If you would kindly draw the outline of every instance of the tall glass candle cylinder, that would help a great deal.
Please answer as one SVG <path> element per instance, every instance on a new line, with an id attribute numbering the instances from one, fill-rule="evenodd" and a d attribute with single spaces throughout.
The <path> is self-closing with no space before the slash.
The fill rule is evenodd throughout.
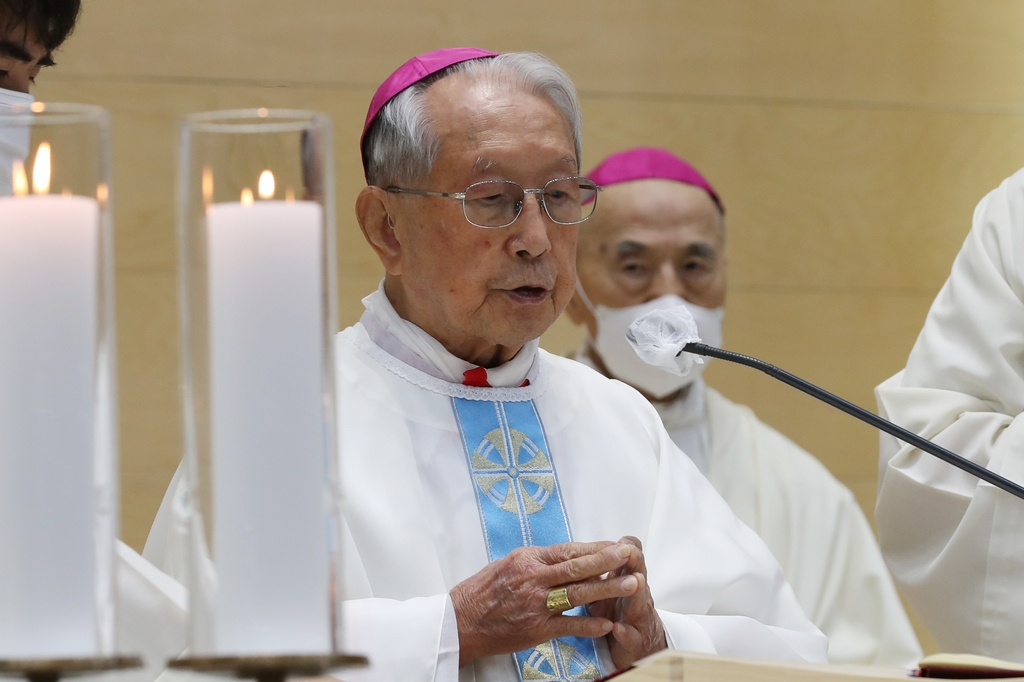
<path id="1" fill-rule="evenodd" d="M 333 379 L 334 289 L 333 193 L 330 119 L 310 112 L 260 110 L 204 113 L 188 117 L 183 124 L 179 222 L 186 442 L 191 511 L 191 633 L 193 654 L 218 655 L 319 654 L 336 651 L 338 583 Z"/>
<path id="2" fill-rule="evenodd" d="M 114 630 L 112 565 L 118 518 L 113 265 L 108 113 L 93 106 L 36 103 L 28 110 L 0 114 L 0 164 L 5 170 L 0 188 L 0 658 L 85 658 L 112 654 Z"/>

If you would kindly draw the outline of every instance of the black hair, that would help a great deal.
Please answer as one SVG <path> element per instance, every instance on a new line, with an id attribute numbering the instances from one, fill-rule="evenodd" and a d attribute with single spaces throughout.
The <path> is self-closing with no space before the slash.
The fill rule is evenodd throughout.
<path id="1" fill-rule="evenodd" d="M 9 30 L 20 25 L 24 25 L 33 31 L 41 44 L 50 52 L 58 48 L 72 32 L 80 12 L 81 0 L 0 0 L 0 29 Z"/>

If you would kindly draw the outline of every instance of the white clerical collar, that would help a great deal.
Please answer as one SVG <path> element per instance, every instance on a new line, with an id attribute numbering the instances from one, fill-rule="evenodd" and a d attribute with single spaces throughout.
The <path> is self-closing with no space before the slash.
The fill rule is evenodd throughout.
<path id="1" fill-rule="evenodd" d="M 531 340 L 509 361 L 495 368 L 484 369 L 453 355 L 439 342 L 422 329 L 399 315 L 385 294 L 383 280 L 377 290 L 364 298 L 362 302 L 367 311 L 360 320 L 373 342 L 394 357 L 434 377 L 454 383 L 499 388 L 527 386 L 536 371 L 539 343 L 539 339 Z"/>

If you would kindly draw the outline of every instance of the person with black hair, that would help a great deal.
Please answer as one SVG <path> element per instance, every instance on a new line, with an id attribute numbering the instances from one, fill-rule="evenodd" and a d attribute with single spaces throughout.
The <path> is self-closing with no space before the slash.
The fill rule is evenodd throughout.
<path id="1" fill-rule="evenodd" d="M 55 64 L 53 54 L 64 42 L 73 30 L 80 13 L 80 0 L 0 0 L 0 89 L 28 94 L 31 85 L 41 70 Z"/>
<path id="2" fill-rule="evenodd" d="M 53 53 L 65 40 L 73 29 L 80 11 L 80 0 L 0 0 L 0 113 L 30 106 L 34 100 L 28 90 L 42 69 L 54 64 Z M 0 130 L 0 196 L 10 195 L 12 191 L 12 162 L 25 156 L 28 142 L 26 129 L 4 128 Z"/>
<path id="3" fill-rule="evenodd" d="M 116 587 L 115 648 L 120 653 L 142 656 L 146 665 L 139 670 L 113 673 L 95 678 L 96 682 L 150 682 L 160 675 L 167 659 L 180 653 L 186 645 L 185 619 L 186 595 L 184 587 L 158 570 L 121 541 L 117 542 L 115 567 Z M 25 108 L 35 102 L 29 90 L 41 70 L 55 63 L 53 54 L 63 44 L 74 28 L 81 10 L 81 0 L 0 0 L 0 114 Z M 28 129 L 0 126 L 0 197 L 11 194 L 12 161 L 25 159 L 29 143 Z"/>

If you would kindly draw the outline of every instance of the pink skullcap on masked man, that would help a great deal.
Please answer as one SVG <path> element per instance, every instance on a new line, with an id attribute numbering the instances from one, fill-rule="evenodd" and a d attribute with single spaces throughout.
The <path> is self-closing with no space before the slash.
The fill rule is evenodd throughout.
<path id="1" fill-rule="evenodd" d="M 650 147 L 636 147 L 610 155 L 586 175 L 599 185 L 604 186 L 644 179 L 664 179 L 673 180 L 704 189 L 724 215 L 725 210 L 718 194 L 708 180 L 695 168 L 687 162 L 665 149 Z"/>

